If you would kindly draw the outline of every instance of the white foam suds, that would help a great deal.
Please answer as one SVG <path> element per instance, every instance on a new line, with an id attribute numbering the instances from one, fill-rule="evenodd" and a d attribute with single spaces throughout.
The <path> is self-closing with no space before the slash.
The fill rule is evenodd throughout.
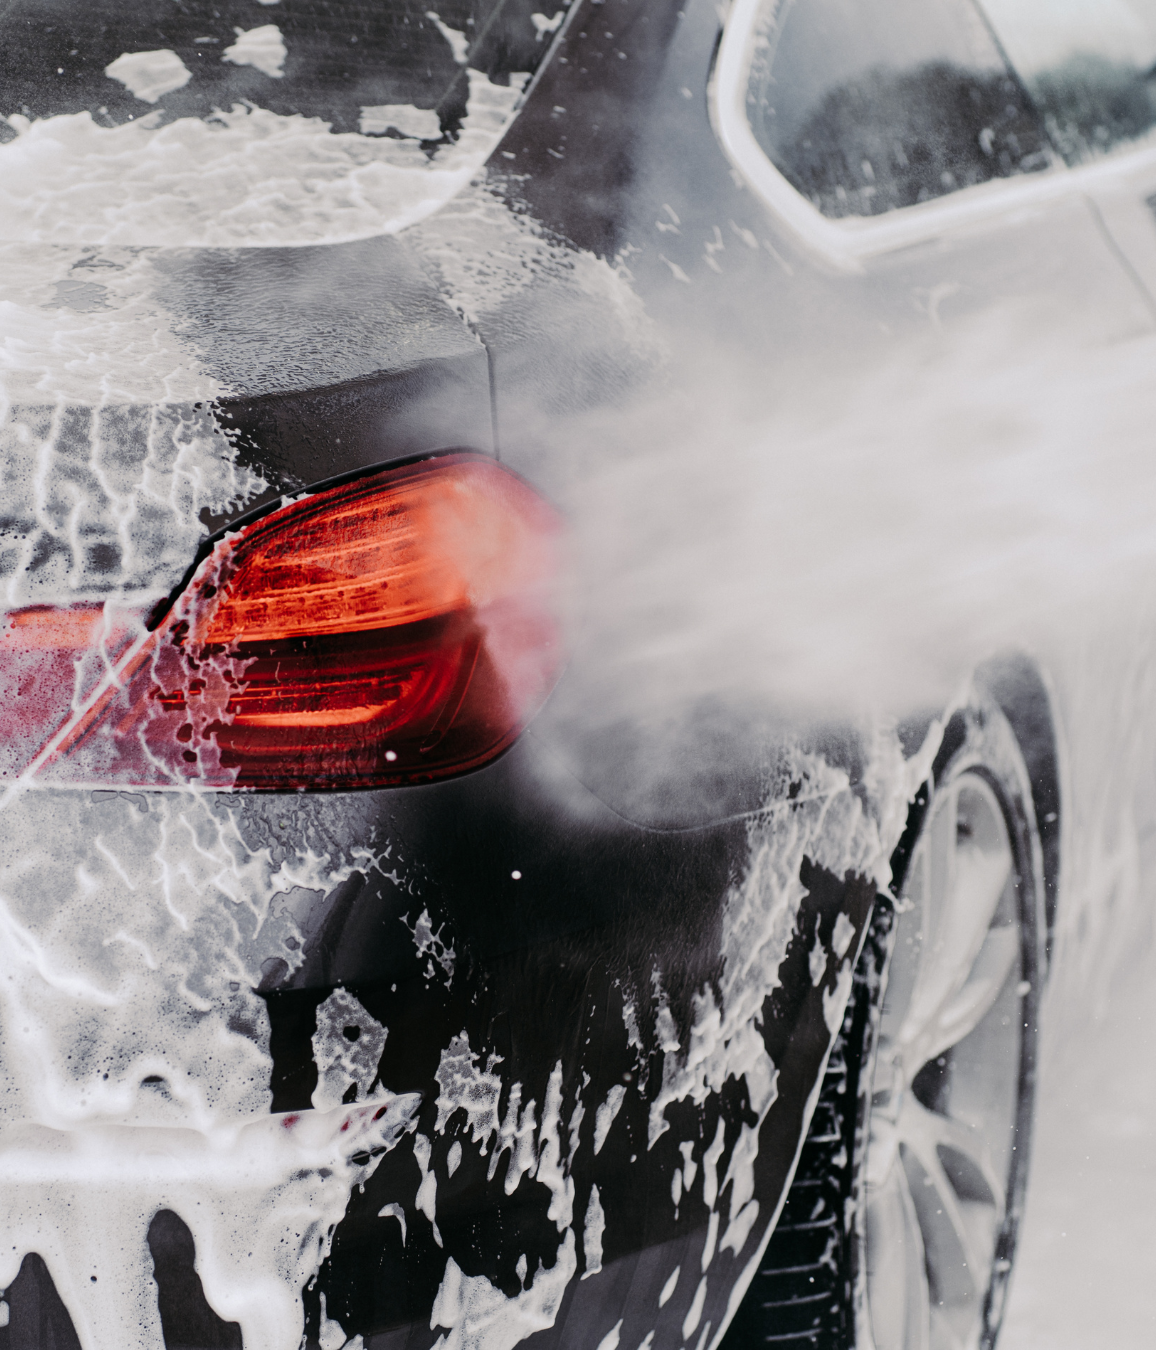
<path id="1" fill-rule="evenodd" d="M 391 1202 L 382 1207 L 378 1214 L 378 1218 L 393 1217 L 400 1225 L 403 1247 L 406 1241 L 407 1231 L 405 1213 L 404 1209 L 400 1204 Z"/>
<path id="2" fill-rule="evenodd" d="M 608 1091 L 606 1101 L 598 1107 L 595 1116 L 594 1149 L 595 1155 L 600 1152 L 615 1118 L 620 1110 L 625 1098 L 626 1089 L 622 1084 L 615 1084 Z"/>
<path id="3" fill-rule="evenodd" d="M 536 31 L 538 41 L 542 41 L 546 36 L 554 33 L 560 26 L 565 16 L 565 9 L 559 9 L 550 17 L 538 12 L 532 13 L 530 17 Z"/>
<path id="4" fill-rule="evenodd" d="M 273 23 L 246 30 L 236 29 L 236 41 L 222 52 L 221 60 L 240 66 L 247 65 L 253 67 L 272 78 L 283 79 L 283 68 L 288 52 L 279 27 Z"/>
<path id="5" fill-rule="evenodd" d="M 808 958 L 809 971 L 812 985 L 817 987 L 822 981 L 826 973 L 828 958 L 827 954 L 818 931 L 819 924 L 816 920 L 816 930 L 814 939 Z"/>
<path id="6" fill-rule="evenodd" d="M 437 12 L 432 10 L 426 12 L 426 17 L 433 22 L 449 44 L 455 61 L 460 65 L 465 65 L 468 59 L 469 37 L 464 31 L 453 29 L 443 22 Z"/>
<path id="7" fill-rule="evenodd" d="M 778 984 L 778 971 L 795 931 L 799 906 L 805 891 L 799 875 L 805 856 L 841 876 L 850 871 L 879 878 L 897 834 L 892 796 L 907 793 L 903 780 L 894 781 L 873 814 L 865 810 L 843 771 L 830 768 L 821 759 L 801 756 L 791 775 L 806 786 L 794 802 L 776 805 L 749 825 L 751 857 L 747 875 L 725 901 L 722 944 L 723 973 L 719 982 L 720 1004 L 709 985 L 696 995 L 689 1047 L 682 1053 L 670 1053 L 664 1058 L 662 1086 L 650 1106 L 649 1147 L 670 1127 L 664 1113 L 673 1102 L 689 1100 L 701 1105 L 731 1077 L 746 1081 L 751 1109 L 760 1125 L 777 1096 L 775 1067 L 766 1051 L 760 1029 L 763 1002 Z M 727 1176 L 736 1180 L 731 1199 L 733 1222 L 739 1196 L 753 1194 L 753 1174 L 739 1161 L 742 1143 L 736 1145 Z M 879 827 L 885 811 L 891 830 L 885 834 Z M 833 1007 L 845 994 L 841 987 Z"/>
<path id="8" fill-rule="evenodd" d="M 540 1125 L 536 1123 L 535 1100 L 521 1106 L 522 1083 L 510 1084 L 505 1118 L 499 1124 L 498 1111 L 503 1085 L 497 1056 L 489 1055 L 483 1069 L 464 1031 L 443 1051 L 436 1077 L 439 1087 L 436 1133 L 453 1128 L 459 1110 L 465 1112 L 465 1126 L 450 1145 L 456 1171 L 468 1141 L 483 1158 L 489 1153 L 488 1179 L 493 1180 L 500 1158 L 507 1157 L 504 1191 L 510 1196 L 527 1176 L 550 1193 L 547 1215 L 561 1236 L 554 1264 L 548 1271 L 540 1266 L 529 1285 L 525 1285 L 526 1263 L 523 1255 L 518 1267 L 523 1290 L 510 1299 L 485 1277 L 465 1277 L 451 1256 L 447 1261 L 445 1275 L 435 1303 L 430 1326 L 448 1329 L 438 1345 L 508 1350 L 528 1335 L 552 1325 L 565 1288 L 577 1271 L 572 1168 L 579 1146 L 584 1107 L 579 1096 L 571 1113 L 565 1140 L 561 1132 L 563 1080 L 561 1061 L 556 1064 L 548 1080 Z M 588 1199 L 583 1226 L 585 1273 L 592 1276 L 601 1271 L 602 1235 L 607 1224 L 596 1186 Z M 415 1153 L 422 1176 L 416 1206 L 434 1225 L 434 1238 L 442 1245 L 436 1225 L 436 1187 L 430 1140 L 415 1136 Z"/>
<path id="9" fill-rule="evenodd" d="M 510 1299 L 483 1276 L 465 1276 L 452 1257 L 447 1260 L 445 1273 L 435 1299 L 430 1321 L 431 1329 L 446 1328 L 433 1345 L 436 1350 L 510 1350 L 528 1336 L 553 1326 L 567 1285 L 575 1273 L 577 1264 L 573 1231 L 567 1230 L 563 1242 L 559 1245 L 554 1266 L 547 1270 L 539 1266 L 529 1286 Z"/>
<path id="10" fill-rule="evenodd" d="M 431 1314 L 431 1328 L 446 1329 L 435 1344 L 453 1350 L 484 1346 L 486 1350 L 509 1350 L 528 1336 L 553 1325 L 566 1286 L 578 1270 L 572 1218 L 574 1191 L 570 1170 L 577 1145 L 577 1128 L 572 1129 L 569 1150 L 564 1154 L 559 1132 L 561 1099 L 561 1065 L 556 1067 L 549 1080 L 541 1125 L 535 1140 L 534 1101 L 520 1111 L 521 1084 L 511 1086 L 506 1122 L 499 1126 L 497 1112 L 502 1083 L 494 1068 L 499 1061 L 492 1055 L 485 1070 L 480 1068 L 463 1032 L 443 1053 L 437 1076 L 439 1086 L 437 1131 L 442 1133 L 460 1108 L 465 1111 L 471 1142 L 483 1157 L 496 1133 L 498 1139 L 490 1158 L 489 1174 L 492 1179 L 499 1156 L 510 1150 L 504 1190 L 510 1195 L 527 1173 L 551 1192 L 548 1214 L 562 1237 L 551 1269 L 538 1268 L 528 1285 L 525 1280 L 528 1267 L 523 1254 L 518 1264 L 521 1292 L 509 1298 L 484 1276 L 466 1276 L 450 1256 Z M 431 1164 L 431 1141 L 418 1134 L 413 1147 L 422 1177 L 415 1206 L 430 1221 L 438 1246 L 443 1245 L 436 1223 L 436 1180 Z M 587 1272 L 594 1275 L 601 1267 L 601 1236 L 606 1223 L 595 1189 L 588 1202 L 583 1241 Z M 461 1162 L 464 1135 L 450 1145 L 454 1161 L 447 1169 L 451 1176 Z"/>
<path id="11" fill-rule="evenodd" d="M 693 1160 L 694 1141 L 685 1141 L 678 1146 L 683 1158 L 682 1180 L 684 1187 L 688 1192 L 694 1183 L 698 1169 L 698 1164 Z"/>
<path id="12" fill-rule="evenodd" d="M 677 1286 L 681 1271 L 681 1266 L 676 1266 L 667 1280 L 659 1294 L 658 1301 L 659 1308 L 663 1308 L 673 1295 Z"/>
<path id="13" fill-rule="evenodd" d="M 435 1076 L 439 1086 L 437 1104 L 438 1112 L 435 1129 L 440 1135 L 458 1110 L 464 1110 L 473 1141 L 484 1156 L 492 1139 L 501 1129 L 498 1112 L 503 1080 L 493 1071 L 500 1058 L 491 1054 L 484 1069 L 478 1064 L 478 1056 L 471 1051 L 467 1034 L 464 1030 L 443 1052 Z"/>
<path id="14" fill-rule="evenodd" d="M 68 602 L 91 596 L 138 593 L 146 597 L 164 594 L 179 581 L 206 532 L 201 513 L 235 509 L 266 486 L 261 476 L 238 465 L 235 451 L 220 433 L 209 411 L 184 404 L 77 408 L 59 397 L 0 416 L 0 475 L 6 531 L 0 539 L 0 607 Z"/>
<path id="15" fill-rule="evenodd" d="M 318 1084 L 312 1095 L 312 1104 L 315 1110 L 334 1110 L 346 1100 L 351 1087 L 356 1091 L 352 1101 L 363 1101 L 367 1099 L 375 1079 L 387 1036 L 387 1029 L 372 1017 L 357 999 L 339 986 L 316 1009 L 316 1029 L 312 1038 L 313 1058 L 318 1070 Z"/>
<path id="16" fill-rule="evenodd" d="M 606 1224 L 605 1215 L 601 1203 L 598 1185 L 592 1185 L 584 1222 L 583 1248 L 585 1268 L 582 1279 L 586 1279 L 600 1272 L 602 1268 L 602 1240 Z"/>
<path id="17" fill-rule="evenodd" d="M 415 1208 L 424 1215 L 431 1225 L 433 1236 L 438 1247 L 443 1247 L 444 1243 L 436 1222 L 436 1176 L 430 1166 L 432 1151 L 431 1141 L 425 1136 L 417 1134 L 414 1141 L 414 1156 L 420 1171 L 420 1182 L 415 1199 Z"/>
<path id="18" fill-rule="evenodd" d="M 707 1291 L 707 1277 L 703 1275 L 698 1285 L 691 1306 L 683 1323 L 682 1332 L 684 1340 L 688 1340 L 698 1328 L 700 1321 Z"/>
<path id="19" fill-rule="evenodd" d="M 725 1147 L 725 1134 L 724 1125 L 721 1118 L 716 1128 L 716 1133 L 711 1145 L 704 1153 L 703 1198 L 709 1212 L 707 1234 L 701 1261 L 701 1269 L 705 1273 L 712 1261 L 716 1251 L 719 1222 L 719 1215 L 716 1206 L 718 1195 L 718 1184 L 717 1167 Z"/>
<path id="20" fill-rule="evenodd" d="M 538 1161 L 534 1175 L 537 1181 L 548 1188 L 552 1194 L 546 1217 L 554 1222 L 559 1232 L 570 1229 L 573 1214 L 574 1182 L 569 1173 L 568 1159 L 563 1152 L 559 1131 L 562 1096 L 562 1066 L 560 1060 L 553 1070 L 548 1081 L 539 1134 Z"/>
<path id="21" fill-rule="evenodd" d="M 119 81 L 136 97 L 147 103 L 155 104 L 163 95 L 183 87 L 192 78 L 192 74 L 177 54 L 169 49 L 146 51 L 123 54 L 105 68 L 104 75 Z"/>
<path id="22" fill-rule="evenodd" d="M 319 1323 L 318 1342 L 321 1350 L 340 1350 L 349 1343 L 341 1324 L 328 1316 L 325 1293 L 321 1292 L 319 1296 Z"/>
<path id="23" fill-rule="evenodd" d="M 836 918 L 832 938 L 832 949 L 836 957 L 843 959 L 854 935 L 854 925 L 845 913 L 840 912 Z"/>
<path id="24" fill-rule="evenodd" d="M 0 1124 L 40 1121 L 57 1130 L 96 1121 L 210 1130 L 269 1111 L 267 1024 L 263 1002 L 253 993 L 270 958 L 299 965 L 302 934 L 291 907 L 280 900 L 302 890 L 326 894 L 358 868 L 357 860 L 247 842 L 238 819 L 219 797 L 188 792 L 170 796 L 35 790 L 9 795 L 0 814 L 0 924 L 9 956 L 0 995 L 7 1008 L 1 1024 L 0 1074 L 7 1085 L 0 1107 Z M 372 1020 L 351 1006 L 340 1013 L 365 1024 Z"/>
<path id="25" fill-rule="evenodd" d="M 428 957 L 425 974 L 427 980 L 435 977 L 434 963 L 441 967 L 446 987 L 450 987 L 454 971 L 456 958 L 454 948 L 443 936 L 444 924 L 434 931 L 428 909 L 424 908 L 411 928 L 406 917 L 402 917 L 402 922 L 412 934 L 419 956 Z"/>
<path id="26" fill-rule="evenodd" d="M 618 1350 L 620 1339 L 620 1334 L 622 1323 L 624 1319 L 620 1318 L 607 1334 L 600 1340 L 597 1350 Z"/>
<path id="27" fill-rule="evenodd" d="M 6 1234 L 0 1265 L 0 1287 L 11 1283 L 26 1252 L 41 1253 L 86 1349 L 153 1350 L 162 1342 L 146 1234 L 157 1208 L 172 1209 L 192 1231 L 205 1295 L 220 1317 L 241 1323 L 245 1344 L 263 1350 L 291 1350 L 301 1341 L 303 1285 L 316 1273 L 354 1185 L 362 1183 L 411 1121 L 420 1100 L 376 1090 L 356 1104 L 292 1115 L 270 1115 L 268 1019 L 254 991 L 268 962 L 299 963 L 303 936 L 286 898 L 303 891 L 326 894 L 359 863 L 252 837 L 240 804 L 189 792 L 171 797 L 39 790 L 10 794 L 0 812 L 0 933 L 7 960 L 0 988 L 0 1226 Z M 357 1026 L 368 1040 L 376 1024 L 340 990 L 319 1013 L 319 1070 L 325 1084 L 338 1059 L 323 1026 Z M 365 1066 L 351 1061 L 343 1070 L 368 1090 Z"/>
<path id="28" fill-rule="evenodd" d="M 11 1284 L 26 1251 L 42 1255 L 84 1347 L 117 1346 L 121 1350 L 153 1350 L 163 1343 L 146 1238 L 149 1221 L 159 1208 L 171 1208 L 189 1225 L 197 1247 L 197 1268 L 209 1303 L 221 1318 L 241 1323 L 245 1345 L 256 1350 L 292 1350 L 304 1331 L 300 1292 L 328 1250 L 328 1237 L 343 1215 L 352 1186 L 364 1183 L 380 1159 L 358 1166 L 350 1157 L 392 1147 L 416 1110 L 419 1098 L 381 1098 L 360 1108 L 260 1118 L 228 1131 L 98 1125 L 58 1132 L 44 1127 L 5 1130 L 0 1145 L 0 1223 L 5 1235 L 5 1253 L 0 1259 L 0 1286 Z"/>
<path id="29" fill-rule="evenodd" d="M 853 976 L 852 963 L 846 960 L 841 966 L 837 983 L 834 989 L 823 993 L 823 1005 L 824 1019 L 829 1031 L 834 1035 L 842 1022 L 843 1014 L 852 986 Z"/>
<path id="30" fill-rule="evenodd" d="M 554 1266 L 548 1271 L 540 1268 L 529 1285 L 511 1299 L 484 1277 L 466 1277 L 450 1256 L 430 1325 L 449 1329 L 438 1343 L 448 1346 L 511 1347 L 535 1331 L 552 1325 L 564 1288 L 577 1271 L 573 1215 L 575 1192 L 571 1172 L 579 1144 L 584 1107 L 579 1097 L 571 1113 L 564 1146 L 562 1132 L 562 1062 L 557 1063 L 549 1078 L 539 1126 L 534 1099 L 522 1107 L 522 1084 L 510 1084 L 505 1118 L 499 1121 L 499 1108 L 503 1087 L 498 1056 L 490 1054 L 483 1066 L 463 1030 L 443 1051 L 435 1077 L 439 1087 L 435 1133 L 458 1129 L 447 1156 L 447 1173 L 452 1176 L 460 1165 L 467 1142 L 484 1158 L 489 1154 L 488 1179 L 493 1180 L 500 1159 L 507 1154 L 504 1190 L 510 1196 L 527 1176 L 551 1193 L 547 1213 L 561 1237 Z M 437 1191 L 430 1139 L 417 1134 L 413 1146 L 421 1177 L 415 1205 L 431 1224 L 436 1242 L 443 1245 L 436 1221 Z M 595 1186 L 588 1201 L 583 1228 L 583 1247 L 588 1275 L 601 1270 L 601 1243 L 606 1221 Z M 525 1259 L 519 1265 L 524 1285 Z M 457 1116 L 464 1112 L 464 1128 Z"/>
<path id="31" fill-rule="evenodd" d="M 505 1194 L 510 1195 L 517 1189 L 523 1175 L 533 1176 L 537 1163 L 535 1133 L 537 1128 L 535 1099 L 531 1098 L 523 1108 L 521 1104 L 522 1087 L 520 1083 L 514 1083 L 511 1088 L 506 1113 L 501 1126 L 498 1143 L 491 1156 L 488 1174 L 490 1180 L 494 1176 L 500 1155 L 509 1152 L 504 1182 Z"/>
<path id="32" fill-rule="evenodd" d="M 436 212 L 468 183 L 487 158 L 511 119 L 522 82 L 499 86 L 470 69 L 466 118 L 458 139 L 427 156 L 414 141 L 332 132 L 323 120 L 236 105 L 205 120 L 187 117 L 157 126 L 151 117 L 112 128 L 97 125 L 88 113 L 64 114 L 31 122 L 17 114 L 8 121 L 20 134 L 0 147 L 0 242 L 201 247 L 279 246 L 348 240 L 395 232 Z M 272 41 L 229 48 L 272 68 Z M 420 134 L 440 135 L 426 113 L 421 120 Z M 376 110 L 366 109 L 373 130 Z"/>
<path id="33" fill-rule="evenodd" d="M 481 323 L 534 286 L 544 307 L 557 306 L 571 327 L 578 321 L 578 298 L 598 317 L 589 338 L 625 342 L 642 363 L 652 363 L 664 349 L 659 329 L 634 290 L 628 269 L 585 252 L 559 246 L 529 216 L 511 211 L 504 201 L 481 184 L 470 184 L 441 210 L 411 231 L 407 237 L 438 282 L 447 300 L 471 323 Z M 587 335 L 574 330 L 574 343 L 580 344 Z"/>
<path id="34" fill-rule="evenodd" d="M 439 119 L 435 109 L 420 109 L 413 105 L 374 105 L 361 107 L 360 129 L 363 134 L 381 135 L 389 130 L 411 139 L 436 141 L 441 135 Z"/>
<path id="35" fill-rule="evenodd" d="M 173 321 L 159 309 L 155 297 L 158 281 L 150 255 L 135 249 L 56 248 L 0 242 L 0 403 L 39 404 L 66 401 L 93 405 L 204 402 L 225 392 L 175 335 Z"/>

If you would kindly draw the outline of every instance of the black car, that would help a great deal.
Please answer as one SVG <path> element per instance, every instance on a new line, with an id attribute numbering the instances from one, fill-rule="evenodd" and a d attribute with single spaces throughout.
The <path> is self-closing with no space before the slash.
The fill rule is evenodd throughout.
<path id="1" fill-rule="evenodd" d="M 824 400 L 938 331 L 948 311 L 977 322 L 1001 305 L 1095 341 L 1152 328 L 1156 263 L 1147 136 L 1156 119 L 1146 10 L 1118 30 L 971 0 L 738 0 L 727 17 L 705 3 L 581 0 L 547 15 L 520 0 L 421 5 L 338 0 L 16 0 L 0 17 L 3 376 L 0 889 L 4 960 L 0 1025 L 0 1347 L 507 1350 L 524 1341 L 592 1350 L 742 1350 L 754 1344 L 920 1350 L 995 1344 L 1026 1192 L 1041 1003 L 1060 886 L 1061 753 L 1047 670 L 1015 651 L 960 670 L 957 696 L 883 720 L 732 679 L 763 616 L 696 649 L 664 644 L 662 605 L 601 613 L 581 584 L 590 551 L 572 524 L 612 505 L 646 439 L 678 439 L 668 413 L 698 400 L 694 435 L 743 406 Z M 832 660 L 831 688 L 858 677 Z"/>

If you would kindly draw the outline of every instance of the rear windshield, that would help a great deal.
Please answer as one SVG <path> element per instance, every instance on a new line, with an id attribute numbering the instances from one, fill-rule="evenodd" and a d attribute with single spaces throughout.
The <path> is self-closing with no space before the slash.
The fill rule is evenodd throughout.
<path id="1" fill-rule="evenodd" d="M 332 132 L 415 137 L 428 142 L 455 133 L 467 109 L 467 67 L 488 76 L 492 85 L 507 86 L 513 76 L 531 74 L 544 55 L 554 23 L 550 0 L 318 0 L 16 0 L 0 10 L 0 116 L 36 119 L 87 111 L 100 125 L 113 126 L 154 113 L 154 121 L 210 116 L 239 104 L 324 120 Z M 426 112 L 425 119 L 398 111 L 391 123 L 388 108 Z M 15 133 L 0 127 L 0 140 Z"/>
<path id="2" fill-rule="evenodd" d="M 525 85 L 546 54 L 565 14 L 560 0 L 136 0 L 10 0 L 0 4 L 0 243 L 201 247 L 280 246 L 335 242 L 402 230 L 439 209 L 470 183 L 498 146 L 517 111 Z"/>

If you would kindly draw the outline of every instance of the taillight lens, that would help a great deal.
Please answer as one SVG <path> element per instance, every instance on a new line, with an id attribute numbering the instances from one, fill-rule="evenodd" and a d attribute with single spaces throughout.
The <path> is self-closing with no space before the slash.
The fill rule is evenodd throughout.
<path id="1" fill-rule="evenodd" d="M 538 708 L 557 677 L 562 656 L 558 612 L 562 526 L 556 513 L 516 475 L 481 455 L 451 454 L 387 471 L 299 499 L 222 540 L 199 569 L 157 631 L 139 639 L 101 689 L 54 735 L 40 741 L 36 775 L 49 781 L 154 787 L 189 782 L 212 788 L 343 789 L 432 780 L 478 767 L 508 747 Z M 84 614 L 73 610 L 63 628 L 81 631 Z"/>

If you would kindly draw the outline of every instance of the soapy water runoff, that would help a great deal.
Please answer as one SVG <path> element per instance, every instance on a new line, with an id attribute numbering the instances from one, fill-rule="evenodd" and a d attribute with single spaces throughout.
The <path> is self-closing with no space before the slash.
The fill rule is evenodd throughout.
<path id="1" fill-rule="evenodd" d="M 765 696 L 802 714 L 880 712 L 946 702 L 962 671 L 1004 645 L 1027 647 L 1050 673 L 1061 723 L 1066 777 L 1065 870 L 1048 1018 L 1033 1183 L 1004 1341 L 1007 1350 L 1150 1346 L 1156 1334 L 1156 1245 L 1149 1230 L 1156 1196 L 1156 924 L 1156 458 L 1150 451 L 1156 419 L 1156 338 L 1140 336 L 1105 350 L 1082 349 L 1065 335 L 1024 333 L 1011 312 L 949 334 L 932 356 L 909 351 L 859 385 L 847 384 L 828 413 L 816 387 L 768 415 L 736 393 L 704 403 L 671 394 L 618 419 L 608 442 L 634 445 L 575 493 L 576 536 L 586 612 L 599 615 L 590 638 L 606 652 L 603 705 L 621 713 L 638 697 L 692 700 L 724 666 L 733 693 Z M 394 141 L 371 163 L 318 141 L 318 178 L 355 207 L 333 238 L 364 234 L 373 193 L 340 195 L 358 173 L 392 203 L 390 228 L 402 229 L 427 216 L 466 182 L 476 162 L 424 170 Z M 131 159 L 146 143 L 187 160 L 208 134 L 187 127 L 96 129 L 78 119 L 53 119 L 0 148 L 20 174 L 34 145 L 63 171 L 88 156 L 90 138 Z M 283 128 L 254 111 L 226 115 L 211 134 L 240 165 L 246 137 L 312 136 L 305 125 Z M 227 229 L 209 209 L 185 220 L 175 244 L 269 242 L 241 211 Z M 16 213 L 15 241 L 78 244 L 83 227 L 55 213 L 50 193 L 36 215 Z M 503 236 L 511 285 L 525 285 L 521 259 L 541 259 L 542 243 L 513 221 Z M 83 216 L 106 221 L 100 242 L 138 244 L 133 212 L 118 214 L 86 199 Z M 239 877 L 252 864 L 206 815 L 198 850 L 215 866 L 233 850 Z M 285 243 L 325 240 L 312 186 L 305 215 L 287 208 Z M 501 266 L 494 264 L 483 295 L 461 280 L 458 306 L 474 313 L 501 300 Z M 628 277 L 589 259 L 587 282 L 621 292 L 621 313 L 633 313 Z M 147 243 L 162 243 L 181 214 L 166 206 L 149 225 Z M 279 895 L 301 880 L 286 863 L 281 881 L 258 880 Z M 20 336 L 6 341 L 7 369 L 21 365 Z M 599 419 L 574 419 L 572 435 L 588 434 Z M 654 342 L 639 312 L 639 345 Z M 709 371 L 717 394 L 727 374 Z M 477 227 L 493 231 L 492 210 Z"/>

